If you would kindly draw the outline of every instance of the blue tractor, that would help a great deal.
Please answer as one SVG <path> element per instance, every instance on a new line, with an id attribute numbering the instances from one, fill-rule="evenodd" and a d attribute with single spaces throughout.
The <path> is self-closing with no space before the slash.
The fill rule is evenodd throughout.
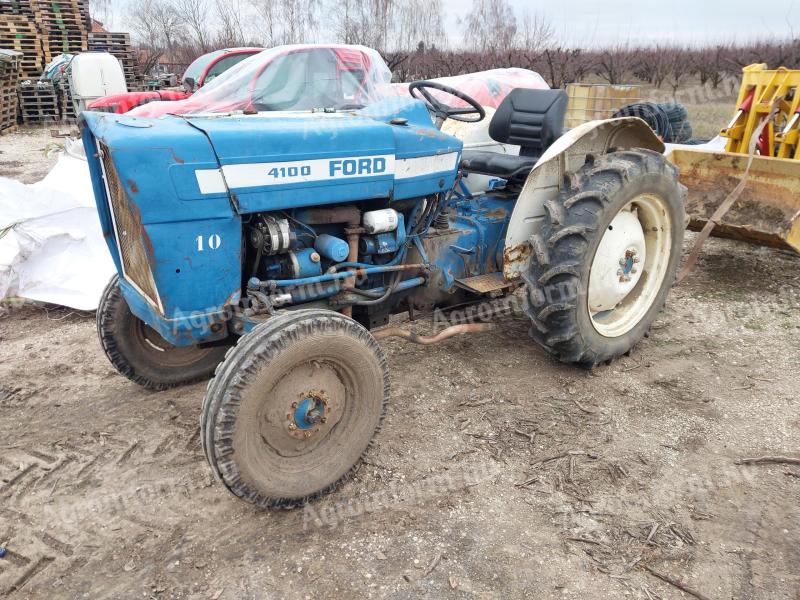
<path id="1" fill-rule="evenodd" d="M 202 111 L 154 119 L 88 112 L 82 115 L 82 128 L 100 219 L 119 274 L 109 284 L 98 311 L 98 332 L 105 352 L 116 369 L 136 383 L 157 390 L 210 378 L 202 410 L 202 447 L 215 476 L 236 496 L 263 507 L 292 507 L 330 491 L 353 472 L 380 425 L 390 390 L 387 361 L 376 340 L 393 313 L 418 315 L 521 291 L 535 342 L 560 360 L 590 367 L 628 352 L 646 333 L 664 304 L 678 265 L 685 223 L 684 196 L 675 168 L 663 159 L 663 145 L 643 121 L 633 118 L 591 122 L 570 131 L 562 130 L 567 99 L 562 90 L 514 89 L 488 119 L 485 107 L 460 91 L 428 80 L 412 83 L 409 98 L 379 94 L 381 83 L 366 72 L 385 68 L 377 54 L 366 52 L 363 68 L 352 67 L 352 47 L 289 48 L 270 64 L 269 81 L 247 84 L 251 100 L 242 110 Z M 200 92 L 216 93 L 238 77 L 250 82 L 246 60 Z"/>

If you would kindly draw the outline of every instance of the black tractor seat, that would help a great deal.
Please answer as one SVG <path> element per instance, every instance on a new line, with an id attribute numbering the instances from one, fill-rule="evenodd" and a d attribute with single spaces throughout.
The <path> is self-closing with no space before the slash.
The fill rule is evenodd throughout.
<path id="1" fill-rule="evenodd" d="M 519 156 L 483 150 L 464 150 L 462 154 L 461 169 L 466 172 L 493 176 L 511 181 L 524 181 L 541 156 L 554 141 L 562 135 L 568 97 L 564 90 L 535 90 L 518 88 L 511 91 L 497 109 L 489 125 L 489 135 L 496 142 L 521 146 Z"/>
<path id="2" fill-rule="evenodd" d="M 472 150 L 465 150 L 462 154 L 461 168 L 464 171 L 495 176 L 507 180 L 526 177 L 538 161 L 538 157 L 519 156 L 490 151 Z"/>

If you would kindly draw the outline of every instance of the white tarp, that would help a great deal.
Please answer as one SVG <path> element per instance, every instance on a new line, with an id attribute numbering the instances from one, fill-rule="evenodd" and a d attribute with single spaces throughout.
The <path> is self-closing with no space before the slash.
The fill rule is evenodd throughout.
<path id="1" fill-rule="evenodd" d="M 42 181 L 28 185 L 0 176 L 0 298 L 14 296 L 86 310 L 96 310 L 103 290 L 116 270 L 103 237 L 95 205 L 88 166 L 85 160 L 69 154 L 61 154 L 56 165 Z"/>

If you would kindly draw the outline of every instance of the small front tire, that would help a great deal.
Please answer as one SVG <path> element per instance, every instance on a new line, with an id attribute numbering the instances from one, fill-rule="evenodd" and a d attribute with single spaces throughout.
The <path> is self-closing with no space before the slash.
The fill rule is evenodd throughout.
<path id="1" fill-rule="evenodd" d="M 201 425 L 203 449 L 214 474 L 233 494 L 246 501 L 264 508 L 291 508 L 331 491 L 352 475 L 380 426 L 388 397 L 388 369 L 384 354 L 371 334 L 352 319 L 329 310 L 298 310 L 273 317 L 244 336 L 228 354 L 208 387 L 202 410 Z"/>

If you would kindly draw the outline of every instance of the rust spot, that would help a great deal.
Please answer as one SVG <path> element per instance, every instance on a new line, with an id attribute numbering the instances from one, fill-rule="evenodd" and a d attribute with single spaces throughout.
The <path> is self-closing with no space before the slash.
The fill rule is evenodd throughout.
<path id="1" fill-rule="evenodd" d="M 506 265 L 517 262 L 526 262 L 530 260 L 532 253 L 532 247 L 530 243 L 527 242 L 517 245 L 505 248 L 503 254 L 504 258 L 504 262 Z"/>
<path id="2" fill-rule="evenodd" d="M 179 164 L 183 164 L 186 162 L 185 161 L 175 154 L 174 150 L 175 149 L 171 150 L 172 157 L 175 162 Z"/>
<path id="3" fill-rule="evenodd" d="M 498 219 L 505 219 L 507 215 L 507 211 L 505 209 L 498 207 L 487 212 L 485 215 L 487 218 Z"/>
<path id="4" fill-rule="evenodd" d="M 135 194 L 139 192 L 138 187 L 135 182 L 131 179 L 128 179 L 127 181 L 130 191 Z"/>
<path id="5" fill-rule="evenodd" d="M 155 266 L 155 259 L 154 248 L 151 240 L 144 226 L 142 226 L 142 239 L 146 247 L 146 252 L 148 260 L 151 266 Z"/>

